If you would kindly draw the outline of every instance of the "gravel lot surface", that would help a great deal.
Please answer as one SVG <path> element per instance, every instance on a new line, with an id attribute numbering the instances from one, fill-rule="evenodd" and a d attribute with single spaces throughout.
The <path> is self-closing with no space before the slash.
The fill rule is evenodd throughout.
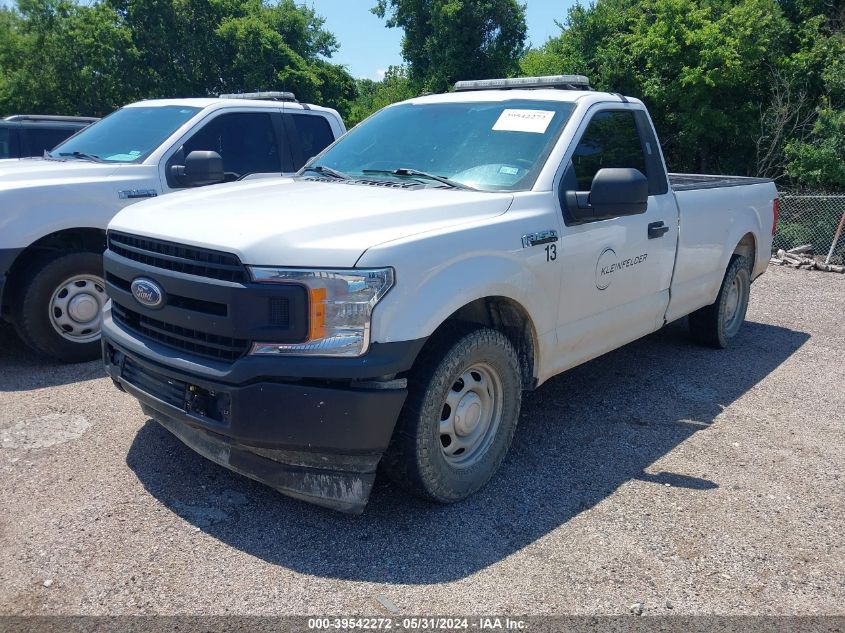
<path id="1" fill-rule="evenodd" d="M 344 516 L 294 501 L 202 459 L 143 414 L 133 398 L 114 389 L 97 362 L 67 367 L 45 363 L 28 354 L 5 325 L 0 335 L 0 614 L 389 614 L 393 605 L 400 614 L 623 614 L 639 603 L 645 614 L 845 614 L 845 323 L 845 276 L 774 268 L 753 285 L 749 319 L 732 349 L 717 351 L 694 346 L 680 323 L 560 376 L 526 398 L 520 427 L 507 462 L 490 485 L 469 501 L 450 507 L 427 505 L 380 481 L 363 517 Z"/>

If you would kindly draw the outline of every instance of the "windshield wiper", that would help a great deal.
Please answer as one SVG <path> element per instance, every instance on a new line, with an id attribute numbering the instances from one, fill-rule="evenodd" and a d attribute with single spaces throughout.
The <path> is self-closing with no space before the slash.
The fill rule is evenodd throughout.
<path id="1" fill-rule="evenodd" d="M 392 170 L 382 170 L 366 169 L 361 172 L 365 174 L 383 174 L 424 178 L 439 182 L 453 188 L 464 190 L 477 191 L 474 188 L 448 178 L 436 175 L 410 168 L 399 168 Z"/>
<path id="2" fill-rule="evenodd" d="M 342 180 L 351 180 L 352 177 L 344 173 L 322 165 L 310 167 L 303 168 L 303 172 L 308 171 L 313 171 L 320 174 Z"/>
<path id="3" fill-rule="evenodd" d="M 59 156 L 74 156 L 72 157 L 94 162 L 101 163 L 105 162 L 102 158 L 96 155 L 78 151 L 74 151 L 69 153 L 60 153 Z"/>

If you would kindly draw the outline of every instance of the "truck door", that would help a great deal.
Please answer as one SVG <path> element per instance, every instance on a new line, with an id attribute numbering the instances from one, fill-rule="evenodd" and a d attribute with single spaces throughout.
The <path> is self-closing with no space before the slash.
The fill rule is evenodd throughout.
<path id="1" fill-rule="evenodd" d="M 184 187 L 172 177 L 170 166 L 183 163 L 186 156 L 193 151 L 215 151 L 222 157 L 226 183 L 257 174 L 279 174 L 290 169 L 291 159 L 282 127 L 280 110 L 272 111 L 224 112 L 202 122 L 198 130 L 192 132 L 165 161 L 164 174 L 168 190 Z"/>
<path id="2" fill-rule="evenodd" d="M 646 112 L 636 104 L 615 103 L 595 105 L 587 114 L 566 155 L 556 180 L 557 199 L 565 225 L 558 250 L 562 275 L 558 320 L 558 370 L 566 369 L 640 337 L 661 327 L 668 301 L 677 240 L 678 216 L 677 206 L 669 188 L 659 148 Z M 648 199 L 646 211 L 632 215 L 606 216 L 592 218 L 582 210 L 576 222 L 567 207 L 574 199 L 566 193 L 577 192 L 585 201 L 597 171 L 604 168 L 635 168 L 648 178 Z"/>

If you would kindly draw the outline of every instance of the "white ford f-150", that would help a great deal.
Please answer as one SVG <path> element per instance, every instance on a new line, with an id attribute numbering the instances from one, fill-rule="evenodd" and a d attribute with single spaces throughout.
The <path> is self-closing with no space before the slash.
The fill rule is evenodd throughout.
<path id="1" fill-rule="evenodd" d="M 13 322 L 22 340 L 37 352 L 65 361 L 91 360 L 99 356 L 101 309 L 105 301 L 101 254 L 105 248 L 105 228 L 112 217 L 123 208 L 144 199 L 209 184 L 270 175 L 292 174 L 345 131 L 341 118 L 335 110 L 298 103 L 290 93 L 255 93 L 214 98 L 150 100 L 128 105 L 68 139 L 42 158 L 0 161 L 0 317 Z"/>
<path id="2" fill-rule="evenodd" d="M 687 314 L 693 337 L 707 345 L 726 347 L 744 322 L 751 281 L 766 270 L 777 213 L 777 189 L 768 179 L 668 174 L 649 115 L 639 100 L 590 90 L 581 76 L 460 83 L 454 93 L 420 97 L 382 109 L 309 162 L 296 177 L 227 185 L 144 203 L 120 212 L 109 225 L 105 270 L 108 297 L 103 326 L 104 363 L 117 385 L 140 400 L 143 410 L 203 456 L 292 496 L 342 511 L 362 512 L 379 466 L 405 488 L 440 503 L 461 500 L 481 488 L 500 466 L 516 430 L 522 395 L 559 373 L 645 335 Z"/>

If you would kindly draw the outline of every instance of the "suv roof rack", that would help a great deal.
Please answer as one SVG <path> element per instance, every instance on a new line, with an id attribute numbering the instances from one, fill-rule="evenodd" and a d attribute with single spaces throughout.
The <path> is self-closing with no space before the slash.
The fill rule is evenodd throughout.
<path id="1" fill-rule="evenodd" d="M 581 75 L 555 75 L 553 76 L 527 77 L 461 81 L 456 82 L 454 88 L 456 92 L 484 90 L 531 89 L 538 89 L 547 88 L 569 90 L 591 90 L 588 77 Z"/>
<path id="2" fill-rule="evenodd" d="M 222 99 L 243 99 L 258 100 L 281 101 L 287 101 L 296 102 L 297 100 L 293 92 L 267 91 L 262 91 L 264 92 L 243 93 L 223 94 L 217 95 Z"/>
<path id="3" fill-rule="evenodd" d="M 19 114 L 5 117 L 3 120 L 10 121 L 38 121 L 82 123 L 91 123 L 99 120 L 98 118 L 94 117 L 69 116 L 51 115 L 31 115 Z"/>

